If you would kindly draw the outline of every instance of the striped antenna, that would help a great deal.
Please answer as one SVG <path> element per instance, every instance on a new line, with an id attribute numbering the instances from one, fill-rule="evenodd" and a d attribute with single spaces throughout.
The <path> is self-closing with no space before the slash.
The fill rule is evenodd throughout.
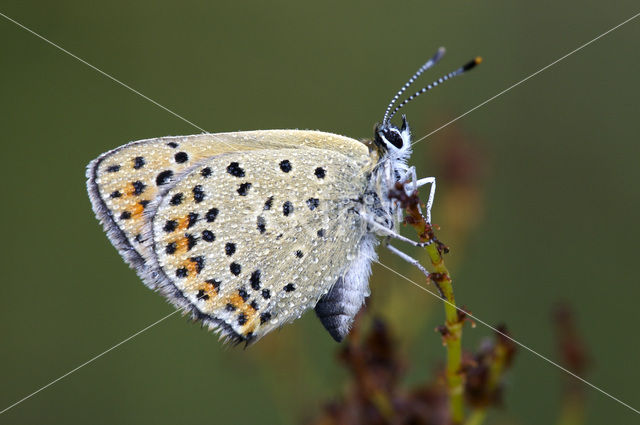
<path id="1" fill-rule="evenodd" d="M 391 120 L 398 110 L 399 110 L 413 99 L 439 85 L 452 78 L 460 75 L 472 69 L 483 61 L 481 57 L 477 57 L 472 60 L 463 66 L 454 71 L 447 74 L 423 88 L 417 92 L 410 96 L 398 105 L 389 116 L 387 123 Z"/>
<path id="2" fill-rule="evenodd" d="M 397 93 L 393 98 L 389 104 L 385 112 L 383 120 L 383 124 L 388 122 L 387 118 L 391 109 L 400 96 L 404 93 L 419 76 L 428 69 L 435 65 L 444 55 L 446 51 L 444 47 L 440 47 L 434 56 L 430 59 L 423 65 L 419 69 L 404 85 Z"/>

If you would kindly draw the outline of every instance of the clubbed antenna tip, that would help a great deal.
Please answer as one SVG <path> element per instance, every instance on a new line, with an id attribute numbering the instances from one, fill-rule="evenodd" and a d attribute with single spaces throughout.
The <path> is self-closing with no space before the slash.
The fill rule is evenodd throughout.
<path id="1" fill-rule="evenodd" d="M 463 71 L 464 72 L 468 71 L 472 69 L 476 66 L 482 63 L 483 60 L 482 57 L 478 56 L 466 64 L 462 67 Z"/>
<path id="2" fill-rule="evenodd" d="M 394 110 L 389 113 L 389 111 L 395 100 L 404 90 L 408 85 L 408 84 L 400 91 L 394 100 L 389 106 L 385 115 L 384 123 L 388 123 L 398 111 L 408 103 L 417 97 L 450 79 L 460 75 L 472 69 L 482 62 L 482 58 L 478 56 L 461 67 L 456 70 L 445 75 L 413 94 L 396 106 Z M 419 73 L 417 73 L 410 80 L 411 83 Z M 437 53 L 435 57 L 439 56 Z"/>

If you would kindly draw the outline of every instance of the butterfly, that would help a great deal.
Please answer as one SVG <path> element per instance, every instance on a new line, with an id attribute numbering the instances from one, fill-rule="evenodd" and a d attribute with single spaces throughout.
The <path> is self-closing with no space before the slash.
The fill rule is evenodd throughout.
<path id="1" fill-rule="evenodd" d="M 443 47 L 410 78 L 388 105 L 381 124 L 376 125 L 372 142 L 367 143 L 336 134 L 304 130 L 263 130 L 158 138 L 135 141 L 100 155 L 87 166 L 87 185 L 92 207 L 113 245 L 148 287 L 163 294 L 170 302 L 230 341 L 252 343 L 272 330 L 300 317 L 306 310 L 313 309 L 334 340 L 342 341 L 369 293 L 368 280 L 381 236 L 389 249 L 411 263 L 419 266 L 418 262 L 389 244 L 392 238 L 418 246 L 422 245 L 398 234 L 402 213 L 397 201 L 389 197 L 389 190 L 399 182 L 408 194 L 429 183 L 430 191 L 426 206 L 428 222 L 435 192 L 435 177 L 417 179 L 415 167 L 407 165 L 411 152 L 411 133 L 405 115 L 399 128 L 390 122 L 397 111 L 414 98 L 449 79 L 467 71 L 480 62 L 478 58 L 433 82 L 391 109 L 416 78 L 440 60 L 444 53 Z"/>

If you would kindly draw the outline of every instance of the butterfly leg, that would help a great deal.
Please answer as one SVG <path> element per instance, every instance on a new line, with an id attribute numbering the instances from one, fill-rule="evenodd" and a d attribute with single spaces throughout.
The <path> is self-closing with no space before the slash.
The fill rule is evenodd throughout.
<path id="1" fill-rule="evenodd" d="M 418 180 L 414 183 L 418 188 L 426 184 L 430 184 L 430 191 L 426 206 L 426 219 L 427 223 L 431 224 L 431 210 L 433 205 L 436 187 L 436 181 L 435 177 L 429 177 Z"/>
<path id="2" fill-rule="evenodd" d="M 431 242 L 425 243 L 416 242 L 397 233 L 393 230 L 386 227 L 380 224 L 367 214 L 361 211 L 360 216 L 369 226 L 376 230 L 381 234 L 410 244 L 417 247 L 423 247 L 427 246 Z"/>
<path id="3" fill-rule="evenodd" d="M 410 196 L 418 190 L 416 168 L 412 166 L 406 169 L 403 175 L 399 178 L 398 183 L 400 183 L 405 191 L 406 195 Z M 397 217 L 398 221 L 403 221 L 403 212 L 401 208 L 397 208 Z M 400 206 L 399 204 L 396 200 L 396 205 Z M 421 211 L 419 204 L 417 208 Z"/>
<path id="4" fill-rule="evenodd" d="M 401 177 L 399 181 L 403 186 L 407 195 L 411 195 L 412 193 L 416 191 L 419 186 L 417 186 L 417 177 L 416 170 L 415 166 L 410 166 Z M 409 182 L 411 185 L 410 187 Z"/>
<path id="5" fill-rule="evenodd" d="M 414 166 L 412 166 L 407 169 L 405 173 L 399 180 L 399 181 L 403 186 L 406 193 L 410 195 L 426 184 L 430 184 L 430 192 L 426 206 L 426 221 L 431 224 L 431 211 L 434 199 L 436 187 L 436 181 L 435 177 L 429 177 L 417 180 L 416 170 Z"/>
<path id="6" fill-rule="evenodd" d="M 430 274 L 419 262 L 419 261 L 399 250 L 391 245 L 388 238 L 385 243 L 386 248 L 390 250 L 390 251 L 404 260 L 410 264 L 416 267 L 428 278 L 430 278 Z"/>

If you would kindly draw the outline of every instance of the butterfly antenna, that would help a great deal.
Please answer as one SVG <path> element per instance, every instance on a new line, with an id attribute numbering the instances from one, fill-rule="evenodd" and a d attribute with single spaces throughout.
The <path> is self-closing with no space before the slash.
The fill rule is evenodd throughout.
<path id="1" fill-rule="evenodd" d="M 412 100 L 424 93 L 432 89 L 448 80 L 452 78 L 460 75 L 472 69 L 483 61 L 481 57 L 477 57 L 472 60 L 456 70 L 445 75 L 423 88 L 417 92 L 410 96 L 398 105 L 389 116 L 387 123 L 391 120 L 396 113 L 400 109 Z"/>
<path id="2" fill-rule="evenodd" d="M 444 55 L 446 51 L 444 47 L 440 47 L 433 57 L 420 67 L 413 75 L 404 85 L 397 93 L 393 98 L 389 104 L 384 114 L 383 123 L 388 123 L 388 116 L 391 109 L 400 96 L 405 92 L 420 75 L 428 69 L 435 65 Z"/>

